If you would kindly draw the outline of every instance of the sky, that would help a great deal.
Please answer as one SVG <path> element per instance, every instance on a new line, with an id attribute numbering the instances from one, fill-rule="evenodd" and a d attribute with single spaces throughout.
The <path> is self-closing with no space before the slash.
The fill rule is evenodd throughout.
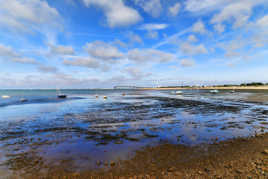
<path id="1" fill-rule="evenodd" d="M 118 85 L 145 86 L 199 85 L 239 83 L 257 81 L 268 82 L 268 5 L 267 0 L 55 0 L 0 0 L 0 88 L 96 88 L 111 88 Z"/>

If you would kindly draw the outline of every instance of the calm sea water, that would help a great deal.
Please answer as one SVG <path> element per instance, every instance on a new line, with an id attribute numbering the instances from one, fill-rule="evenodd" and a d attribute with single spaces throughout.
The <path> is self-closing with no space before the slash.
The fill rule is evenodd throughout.
<path id="1" fill-rule="evenodd" d="M 232 93 L 227 90 L 216 94 L 212 94 L 204 90 L 186 90 L 180 95 L 175 95 L 173 91 L 110 90 L 62 90 L 61 92 L 68 95 L 68 99 L 58 99 L 56 90 L 0 90 L 0 97 L 4 95 L 11 96 L 6 99 L 0 98 L 0 175 L 8 175 L 14 173 L 18 173 L 38 171 L 45 171 L 52 167 L 60 166 L 67 170 L 78 171 L 97 167 L 96 160 L 105 161 L 130 158 L 132 152 L 146 145 L 156 145 L 162 143 L 193 145 L 223 140 L 236 137 L 245 137 L 260 133 L 267 132 L 268 126 L 268 91 L 239 91 Z M 28 101 L 22 102 L 22 97 Z M 107 99 L 102 98 L 107 95 Z"/>

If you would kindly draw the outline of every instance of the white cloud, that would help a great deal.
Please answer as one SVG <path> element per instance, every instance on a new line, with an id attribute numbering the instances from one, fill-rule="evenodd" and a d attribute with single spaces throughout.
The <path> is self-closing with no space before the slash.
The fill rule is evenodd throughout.
<path id="1" fill-rule="evenodd" d="M 100 69 L 104 71 L 108 70 L 108 67 L 100 63 L 97 59 L 90 57 L 74 57 L 70 60 L 65 60 L 64 59 L 63 64 L 67 65 L 72 66 L 84 67 L 92 69 Z"/>
<path id="2" fill-rule="evenodd" d="M 136 62 L 149 62 L 153 63 L 154 62 L 158 62 L 162 63 L 171 61 L 176 59 L 175 55 L 174 55 L 170 53 L 164 52 L 159 50 L 151 49 L 133 49 L 128 52 L 128 58 Z"/>
<path id="3" fill-rule="evenodd" d="M 222 24 L 216 24 L 215 26 L 214 24 L 214 29 L 219 33 L 223 33 L 225 30 L 225 26 Z"/>
<path id="4" fill-rule="evenodd" d="M 151 73 L 144 73 L 143 70 L 142 72 L 140 68 L 136 67 L 129 67 L 124 70 L 126 72 L 131 76 L 132 80 L 140 80 L 151 75 Z"/>
<path id="5" fill-rule="evenodd" d="M 185 3 L 185 9 L 190 12 L 199 14 L 211 12 L 216 11 L 220 11 L 212 18 L 211 23 L 214 24 L 221 24 L 226 21 L 230 22 L 234 21 L 233 27 L 240 27 L 247 23 L 247 22 L 251 15 L 254 7 L 258 5 L 267 5 L 267 0 L 187 0 Z M 222 31 L 222 28 L 219 30 Z"/>
<path id="6" fill-rule="evenodd" d="M 73 55 L 75 52 L 72 46 L 65 46 L 59 45 L 57 46 L 53 45 L 49 45 L 50 47 L 50 53 L 54 55 Z"/>
<path id="7" fill-rule="evenodd" d="M 229 3 L 233 1 L 234 0 L 186 0 L 185 3 L 185 9 L 188 11 L 197 13 L 211 11 L 219 9 L 223 7 L 224 5 Z"/>
<path id="8" fill-rule="evenodd" d="M 124 56 L 124 54 L 120 52 L 117 48 L 117 47 L 111 45 L 101 41 L 94 41 L 96 42 L 88 43 L 86 44 L 84 48 L 88 53 L 90 55 L 97 58 L 107 60 L 123 58 Z"/>
<path id="9" fill-rule="evenodd" d="M 117 39 L 118 40 L 116 40 L 113 42 L 112 43 L 113 45 L 118 46 L 122 48 L 126 48 L 127 46 L 127 44 Z"/>
<path id="10" fill-rule="evenodd" d="M 267 5 L 267 0 L 236 0 L 238 1 L 234 1 L 228 2 L 224 7 L 223 5 L 222 10 L 211 19 L 211 23 L 214 24 L 220 24 L 224 22 L 229 22 L 233 23 L 233 27 L 236 28 L 241 27 L 248 23 L 249 19 L 251 16 L 253 12 L 253 8 L 257 6 L 258 5 Z"/>
<path id="11" fill-rule="evenodd" d="M 58 69 L 57 68 L 52 66 L 40 65 L 38 68 L 39 71 L 47 73 L 54 73 L 58 72 Z"/>
<path id="12" fill-rule="evenodd" d="M 191 43 L 186 42 L 184 43 L 182 43 L 180 47 L 181 51 L 187 55 L 194 55 L 207 54 L 208 52 L 204 45 L 202 44 L 196 46 L 189 44 Z"/>
<path id="13" fill-rule="evenodd" d="M 215 24 L 220 23 L 227 21 L 235 20 L 234 25 L 234 27 L 240 27 L 245 24 L 246 24 L 250 16 L 251 16 L 253 4 L 251 0 L 251 2 L 246 0 L 247 1 L 241 1 L 233 3 L 225 7 L 221 12 L 217 14 L 212 18 L 211 23 Z"/>
<path id="14" fill-rule="evenodd" d="M 114 1 L 108 0 L 83 0 L 86 6 L 89 6 L 94 5 L 100 7 L 104 11 L 107 21 L 107 22 L 110 27 L 114 27 L 127 26 L 135 24 L 141 20 L 142 20 L 142 18 L 136 10 L 125 5 L 123 1 L 121 0 L 112 0 Z"/>
<path id="15" fill-rule="evenodd" d="M 149 14 L 153 17 L 155 17 L 155 18 L 160 16 L 162 12 L 163 8 L 162 7 L 161 1 L 159 0 L 135 0 L 134 2 L 138 5 L 143 8 L 143 10 Z"/>
<path id="16" fill-rule="evenodd" d="M 131 43 L 143 43 L 143 42 L 142 38 L 138 35 L 132 32 L 131 32 L 127 34 L 129 35 L 128 36 Z"/>
<path id="17" fill-rule="evenodd" d="M 36 60 L 32 58 L 22 57 L 14 57 L 16 58 L 11 58 L 10 60 L 17 63 L 28 64 L 37 64 Z"/>
<path id="18" fill-rule="evenodd" d="M 194 24 L 192 28 L 192 31 L 197 33 L 204 34 L 207 32 L 206 28 L 204 24 L 200 19 L 199 21 Z"/>
<path id="19" fill-rule="evenodd" d="M 195 61 L 194 61 L 190 59 L 182 59 L 180 62 L 181 66 L 186 67 L 191 67 L 195 66 Z"/>
<path id="20" fill-rule="evenodd" d="M 176 3 L 172 6 L 168 8 L 170 9 L 168 9 L 170 15 L 173 16 L 177 16 L 180 10 L 181 6 L 181 4 L 180 3 Z"/>
<path id="21" fill-rule="evenodd" d="M 14 51 L 11 47 L 0 44 L 0 56 L 7 57 L 18 57 L 19 56 L 17 52 Z"/>
<path id="22" fill-rule="evenodd" d="M 19 53 L 17 52 L 12 48 L 8 46 L 6 46 L 2 44 L 0 44 L 0 58 L 8 60 L 16 63 L 29 64 L 37 64 L 37 63 L 34 59 L 26 57 L 24 57 Z"/>
<path id="23" fill-rule="evenodd" d="M 150 31 L 147 33 L 147 37 L 151 39 L 157 39 L 158 37 L 158 32 L 154 31 Z"/>
<path id="24" fill-rule="evenodd" d="M 268 15 L 264 16 L 262 18 L 258 19 L 257 23 L 256 24 L 260 27 L 264 28 L 268 28 Z"/>
<path id="25" fill-rule="evenodd" d="M 60 21 L 61 23 L 61 18 L 58 12 L 55 8 L 50 7 L 46 1 L 36 0 L 10 0 L 3 2 L 1 0 L 0 13 L 0 27 L 9 29 L 10 31 L 21 32 L 25 32 L 30 33 L 38 31 L 43 31 L 51 27 L 58 29 L 62 27 Z"/>
<path id="26" fill-rule="evenodd" d="M 149 30 L 147 31 L 154 30 L 162 30 L 168 27 L 168 25 L 166 24 L 146 24 L 142 25 L 139 29 L 142 30 Z"/>
<path id="27" fill-rule="evenodd" d="M 191 42 L 197 42 L 197 39 L 195 35 L 189 35 L 188 37 L 188 41 Z"/>

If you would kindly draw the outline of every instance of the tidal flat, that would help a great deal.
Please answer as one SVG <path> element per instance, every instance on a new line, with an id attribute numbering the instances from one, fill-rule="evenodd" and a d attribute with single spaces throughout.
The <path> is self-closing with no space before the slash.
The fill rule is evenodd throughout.
<path id="1" fill-rule="evenodd" d="M 268 95 L 268 91 L 246 91 L 242 90 L 232 93 L 227 90 L 222 90 L 217 94 L 212 94 L 206 90 L 185 90 L 179 95 L 174 94 L 172 90 L 84 90 L 67 90 L 63 92 L 69 96 L 65 100 L 53 98 L 53 91 L 0 91 L 13 97 L 9 99 L 1 99 L 0 116 L 0 175 L 6 178 L 33 178 L 37 176 L 48 178 L 67 177 L 71 178 L 96 177 L 110 178 L 115 177 L 178 177 L 213 176 L 218 177 L 241 176 L 258 176 L 267 177 L 267 156 L 265 152 L 268 148 L 267 136 L 268 126 L 268 103 L 264 100 Z M 17 102 L 22 96 L 28 99 L 27 103 Z M 250 168 L 250 173 L 243 172 Z M 102 98 L 107 95 L 107 99 Z"/>

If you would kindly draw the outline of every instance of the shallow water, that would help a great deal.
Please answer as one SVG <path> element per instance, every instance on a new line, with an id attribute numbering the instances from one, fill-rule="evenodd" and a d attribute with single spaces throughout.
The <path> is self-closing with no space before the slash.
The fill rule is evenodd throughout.
<path id="1" fill-rule="evenodd" d="M 170 91 L 109 90 L 67 90 L 61 91 L 69 96 L 66 100 L 56 99 L 56 90 L 0 90 L 0 96 L 5 95 L 12 96 L 8 99 L 0 99 L 0 173 L 11 174 L 17 173 L 46 172 L 55 167 L 60 167 L 67 171 L 77 171 L 98 168 L 97 161 L 108 161 L 129 158 L 135 150 L 148 145 L 156 145 L 162 143 L 167 143 L 191 145 L 196 145 L 202 143 L 208 143 L 238 137 L 245 137 L 260 133 L 268 132 L 268 107 L 266 99 L 268 91 L 238 91 L 232 94 L 229 90 L 222 91 L 218 94 L 212 94 L 204 90 L 185 90 L 182 95 L 175 95 Z M 27 98 L 28 102 L 20 102 L 20 98 Z M 107 95 L 107 100 L 102 98 Z"/>

